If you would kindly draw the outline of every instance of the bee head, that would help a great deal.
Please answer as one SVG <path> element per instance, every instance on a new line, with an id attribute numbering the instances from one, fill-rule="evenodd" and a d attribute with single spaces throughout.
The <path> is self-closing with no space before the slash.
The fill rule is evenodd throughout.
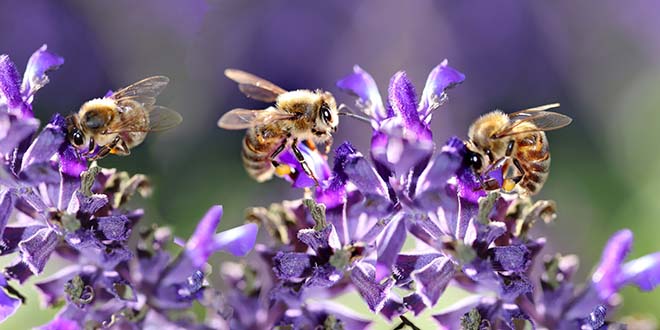
<path id="1" fill-rule="evenodd" d="M 328 92 L 321 92 L 321 99 L 318 111 L 318 115 L 316 119 L 316 131 L 323 132 L 329 136 L 332 133 L 336 132 L 339 120 L 336 102 L 333 96 Z"/>
<path id="2" fill-rule="evenodd" d="M 81 127 L 80 122 L 78 116 L 75 114 L 67 117 L 67 138 L 71 145 L 78 149 L 85 149 L 88 145 L 90 140 Z"/>

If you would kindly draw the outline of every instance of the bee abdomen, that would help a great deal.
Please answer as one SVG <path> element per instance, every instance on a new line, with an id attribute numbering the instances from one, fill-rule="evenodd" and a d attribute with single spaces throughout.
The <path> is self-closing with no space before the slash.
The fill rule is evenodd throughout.
<path id="1" fill-rule="evenodd" d="M 243 146 L 241 154 L 245 170 L 254 179 L 259 182 L 263 182 L 268 180 L 272 177 L 274 170 L 269 158 L 271 149 L 269 144 L 259 143 L 259 138 L 252 132 L 248 131 L 243 140 Z"/>

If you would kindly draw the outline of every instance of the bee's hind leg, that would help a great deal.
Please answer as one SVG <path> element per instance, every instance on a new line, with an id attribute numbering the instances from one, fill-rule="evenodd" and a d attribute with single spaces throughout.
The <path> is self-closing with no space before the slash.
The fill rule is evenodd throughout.
<path id="1" fill-rule="evenodd" d="M 316 186 L 320 186 L 318 180 L 314 174 L 308 163 L 306 161 L 303 154 L 302 154 L 297 145 L 298 141 L 297 139 L 294 139 L 291 148 L 298 161 L 301 165 L 305 173 L 311 178 L 312 178 L 315 183 Z"/>
<path id="2" fill-rule="evenodd" d="M 284 164 L 280 164 L 276 159 L 277 156 L 285 149 L 287 144 L 287 140 L 285 139 L 271 154 L 269 157 L 271 162 L 271 163 L 275 169 L 277 175 L 281 176 L 288 175 L 292 175 L 292 172 L 290 166 Z"/>
<path id="3" fill-rule="evenodd" d="M 517 159 L 513 159 L 513 163 L 520 174 L 516 176 L 508 178 L 505 179 L 503 183 L 503 189 L 508 192 L 512 191 L 515 186 L 520 182 L 522 181 L 526 174 L 526 172 L 524 168 Z"/>

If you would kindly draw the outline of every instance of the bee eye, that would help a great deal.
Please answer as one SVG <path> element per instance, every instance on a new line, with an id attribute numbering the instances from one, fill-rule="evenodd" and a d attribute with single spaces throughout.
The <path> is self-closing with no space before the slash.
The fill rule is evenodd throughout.
<path id="1" fill-rule="evenodd" d="M 474 170 L 478 170 L 482 168 L 482 163 L 481 156 L 480 156 L 476 153 L 471 152 L 467 155 L 467 159 L 468 165 L 474 169 Z"/>
<path id="2" fill-rule="evenodd" d="M 329 109 L 325 106 L 323 106 L 321 110 L 321 116 L 323 121 L 327 124 L 331 124 L 332 120 L 331 114 Z"/>
<path id="3" fill-rule="evenodd" d="M 76 129 L 72 132 L 71 137 L 71 141 L 74 145 L 79 146 L 83 145 L 84 141 L 84 138 L 81 132 L 77 129 Z"/>

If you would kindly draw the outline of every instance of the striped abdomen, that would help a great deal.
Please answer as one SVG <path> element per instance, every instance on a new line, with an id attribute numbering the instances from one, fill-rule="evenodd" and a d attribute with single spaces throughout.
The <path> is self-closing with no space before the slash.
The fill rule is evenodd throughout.
<path id="1" fill-rule="evenodd" d="M 243 163 L 246 170 L 249 175 L 259 182 L 263 182 L 271 179 L 275 169 L 272 165 L 270 156 L 282 142 L 282 138 L 275 134 L 271 134 L 261 127 L 254 127 L 247 130 L 246 134 L 243 140 L 242 157 Z"/>
<path id="2" fill-rule="evenodd" d="M 518 185 L 528 191 L 532 195 L 536 194 L 543 186 L 549 174 L 550 160 L 549 144 L 547 142 L 546 136 L 544 132 L 535 132 L 528 134 L 521 134 L 516 137 L 516 148 L 514 152 L 514 158 L 524 170 L 525 174 Z"/>

